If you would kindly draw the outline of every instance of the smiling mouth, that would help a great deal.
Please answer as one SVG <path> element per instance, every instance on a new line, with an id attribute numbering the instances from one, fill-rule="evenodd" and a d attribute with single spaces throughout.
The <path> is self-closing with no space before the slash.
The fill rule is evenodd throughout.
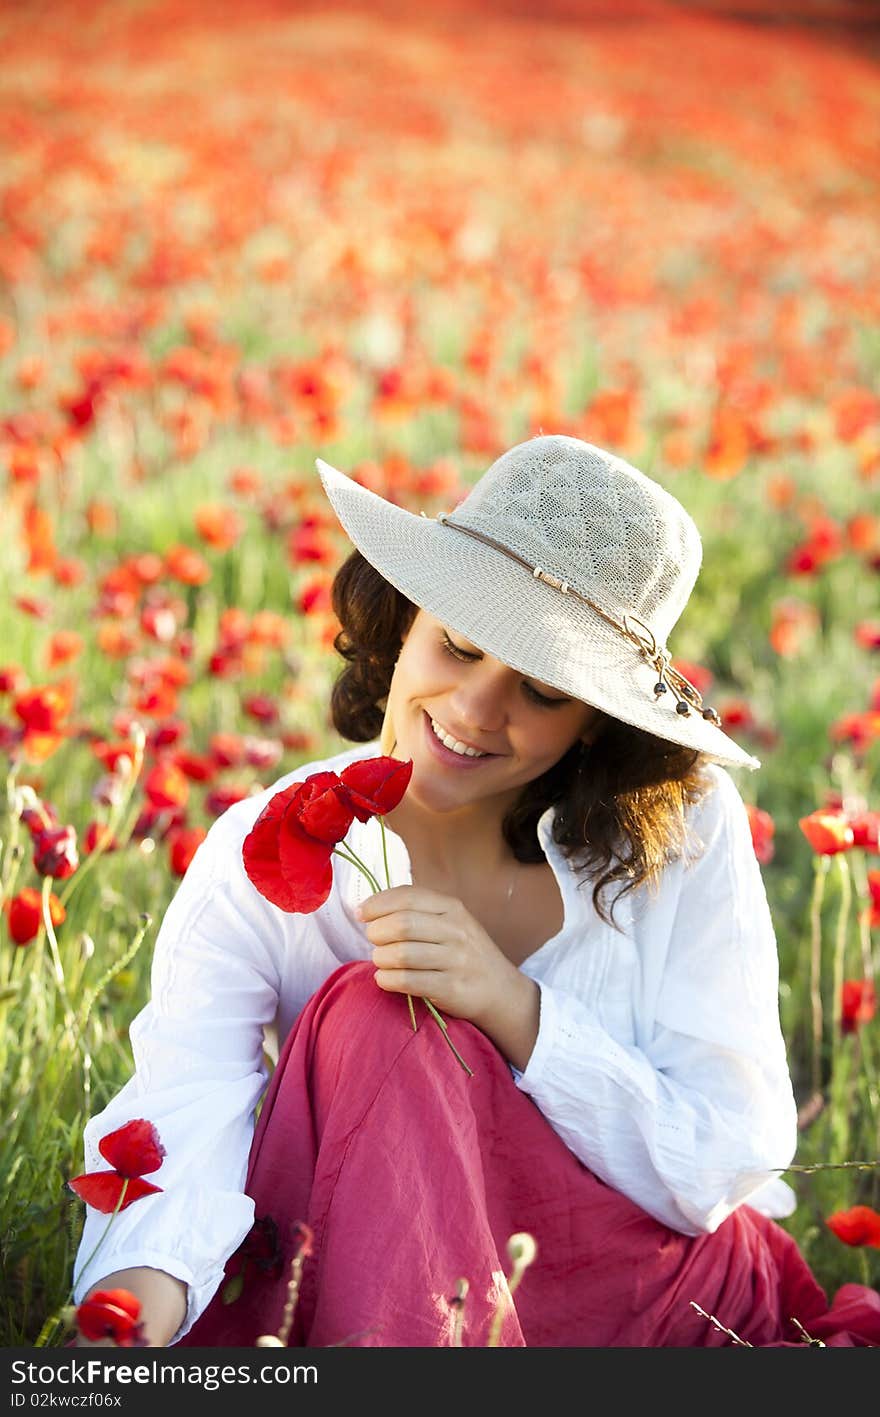
<path id="1" fill-rule="evenodd" d="M 477 750 L 455 738 L 431 715 L 425 712 L 429 727 L 436 741 L 459 757 L 472 761 L 496 757 L 500 755 L 480 750 Z"/>

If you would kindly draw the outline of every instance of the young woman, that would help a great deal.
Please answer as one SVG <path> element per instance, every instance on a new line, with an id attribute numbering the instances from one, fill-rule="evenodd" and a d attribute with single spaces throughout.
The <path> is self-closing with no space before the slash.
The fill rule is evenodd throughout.
<path id="1" fill-rule="evenodd" d="M 760 766 L 723 732 L 716 713 L 672 666 L 666 641 L 690 594 L 702 557 L 697 527 L 675 498 L 626 462 L 573 438 L 542 435 L 502 454 L 454 511 L 433 521 L 391 504 L 319 461 L 324 488 L 356 548 L 333 585 L 345 668 L 332 691 L 332 722 L 357 747 L 300 768 L 216 821 L 169 908 L 156 943 L 151 1000 L 131 1028 L 136 1074 L 86 1132 L 86 1170 L 102 1168 L 98 1140 L 138 1116 L 156 1125 L 167 1156 L 151 1180 L 163 1188 L 117 1215 L 95 1272 L 78 1278 L 76 1299 L 96 1288 L 127 1287 L 139 1296 L 152 1344 L 249 1345 L 280 1327 L 298 1221 L 313 1231 L 290 1342 L 308 1345 L 442 1346 L 459 1322 L 464 1345 L 484 1346 L 498 1302 L 507 1300 L 508 1237 L 530 1233 L 538 1254 L 504 1314 L 502 1344 L 550 1346 L 709 1346 L 731 1342 L 706 1313 L 753 1345 L 798 1345 L 802 1332 L 838 1345 L 880 1342 L 880 1297 L 847 1285 L 831 1307 L 778 1218 L 792 1211 L 793 1195 L 779 1176 L 795 1154 L 796 1114 L 779 1022 L 776 943 L 743 803 L 727 768 Z M 344 840 L 386 888 L 375 894 L 358 868 L 337 855 L 329 898 L 310 914 L 288 914 L 262 897 L 243 868 L 243 842 L 278 790 L 381 754 L 413 764 L 409 787 L 386 821 L 355 819 Z M 264 1031 L 275 1022 L 283 1045 L 253 1133 L 255 1110 L 265 1088 Z M 95 1246 L 104 1219 L 89 1211 L 78 1264 Z M 446 1017 L 463 1068 L 422 999 Z"/>

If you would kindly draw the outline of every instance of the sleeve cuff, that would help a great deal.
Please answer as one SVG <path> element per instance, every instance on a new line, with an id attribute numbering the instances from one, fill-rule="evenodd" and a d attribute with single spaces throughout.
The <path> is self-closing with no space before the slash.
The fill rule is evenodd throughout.
<path id="1" fill-rule="evenodd" d="M 136 1268 L 149 1268 L 161 1271 L 179 1280 L 187 1286 L 187 1304 L 185 1316 L 179 1328 L 169 1341 L 167 1346 L 172 1346 L 185 1336 L 207 1307 L 223 1279 L 224 1267 L 220 1266 L 200 1283 L 195 1282 L 191 1268 L 179 1258 L 143 1249 L 112 1255 L 112 1272 Z M 89 1291 L 99 1283 L 101 1277 L 97 1270 L 91 1277 L 86 1272 L 85 1282 L 77 1278 L 73 1290 L 73 1302 L 78 1305 Z"/>

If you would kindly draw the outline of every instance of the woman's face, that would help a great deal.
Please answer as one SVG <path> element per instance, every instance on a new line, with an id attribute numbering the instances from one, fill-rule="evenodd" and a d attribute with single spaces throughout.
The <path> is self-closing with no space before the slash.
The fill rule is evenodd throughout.
<path id="1" fill-rule="evenodd" d="M 443 812 L 498 798 L 502 809 L 518 797 L 520 789 L 552 767 L 578 739 L 590 740 L 597 734 L 602 716 L 599 711 L 505 665 L 420 608 L 405 638 L 391 683 L 388 701 L 396 739 L 394 757 L 413 760 L 413 774 L 406 796 L 430 810 Z M 448 740 L 480 750 L 486 756 L 461 755 L 437 740 L 436 726 Z"/>

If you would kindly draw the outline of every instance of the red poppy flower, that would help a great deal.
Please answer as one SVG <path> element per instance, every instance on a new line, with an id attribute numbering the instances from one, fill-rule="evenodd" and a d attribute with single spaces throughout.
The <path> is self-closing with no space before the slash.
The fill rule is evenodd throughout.
<path id="1" fill-rule="evenodd" d="M 854 833 L 853 846 L 864 848 L 874 852 L 880 851 L 880 812 L 874 811 L 866 811 L 856 814 L 850 813 L 849 821 Z"/>
<path id="2" fill-rule="evenodd" d="M 101 1213 L 110 1214 L 117 1208 L 124 1186 L 126 1195 L 119 1207 L 120 1211 L 147 1195 L 160 1192 L 161 1188 L 139 1177 L 131 1178 L 122 1177 L 114 1170 L 82 1174 L 67 1182 L 69 1188 L 85 1202 Z"/>
<path id="3" fill-rule="evenodd" d="M 341 780 L 349 791 L 354 811 L 360 821 L 366 821 L 371 815 L 384 815 L 393 810 L 400 802 L 410 781 L 413 769 L 413 761 L 402 762 L 390 757 L 380 757 L 355 762 L 342 771 Z"/>
<path id="4" fill-rule="evenodd" d="M 159 1169 L 166 1154 L 154 1125 L 145 1119 L 135 1119 L 101 1139 L 98 1150 L 120 1175 L 129 1178 L 139 1177 Z"/>
<path id="5" fill-rule="evenodd" d="M 119 849 L 120 843 L 107 824 L 103 824 L 93 820 L 88 825 L 83 841 L 83 848 L 84 854 L 88 855 L 100 848 L 104 852 L 113 852 Z"/>
<path id="6" fill-rule="evenodd" d="M 225 733 L 218 733 L 211 736 L 209 743 L 210 752 L 214 761 L 218 767 L 232 767 L 240 765 L 244 759 L 245 751 L 243 738 L 237 734 Z"/>
<path id="7" fill-rule="evenodd" d="M 97 1290 L 79 1305 L 76 1311 L 76 1321 L 79 1332 L 87 1340 L 98 1341 L 104 1338 L 111 1338 L 117 1346 L 146 1346 L 142 1334 L 142 1326 L 138 1322 L 141 1310 L 140 1301 L 126 1289 Z"/>
<path id="8" fill-rule="evenodd" d="M 820 809 L 801 819 L 798 824 L 816 854 L 829 855 L 850 849 L 854 843 L 854 835 L 853 830 L 844 814 Z"/>
<path id="9" fill-rule="evenodd" d="M 168 808 L 177 808 L 185 806 L 189 795 L 189 782 L 184 773 L 169 759 L 156 763 L 144 781 L 144 793 L 150 804 L 161 809 Z"/>
<path id="10" fill-rule="evenodd" d="M 165 569 L 171 577 L 187 585 L 202 585 L 210 579 L 211 571 L 204 559 L 193 549 L 184 545 L 174 545 L 165 554 Z"/>
<path id="11" fill-rule="evenodd" d="M 401 799 L 411 776 L 413 764 L 382 756 L 349 765 L 339 777 L 331 771 L 319 772 L 276 794 L 261 813 L 243 845 L 243 859 L 249 879 L 265 897 L 284 911 L 310 913 L 325 903 L 332 885 L 332 854 L 334 846 L 343 839 L 356 815 L 361 822 L 392 810 Z"/>
<path id="12" fill-rule="evenodd" d="M 177 828 L 170 832 L 168 838 L 171 868 L 175 875 L 184 876 L 199 846 L 206 837 L 207 833 L 205 829 L 201 827 Z"/>
<path id="13" fill-rule="evenodd" d="M 4 908 L 7 918 L 10 936 L 17 945 L 23 945 L 30 942 L 38 935 L 42 922 L 41 892 L 32 887 L 26 887 L 7 902 Z M 49 904 L 51 921 L 54 926 L 60 925 L 66 917 L 65 908 L 54 893 L 50 893 Z"/>
<path id="14" fill-rule="evenodd" d="M 27 681 L 27 677 L 23 668 L 15 664 L 3 666 L 0 670 L 0 693 L 21 693 Z"/>
<path id="15" fill-rule="evenodd" d="M 278 719 L 279 713 L 277 704 L 270 696 L 262 694 L 252 694 L 245 697 L 243 701 L 244 712 L 259 722 L 268 724 L 273 723 Z"/>
<path id="16" fill-rule="evenodd" d="M 841 1009 L 841 1029 L 843 1033 L 850 1034 L 854 1033 L 864 1024 L 872 1020 L 876 1012 L 876 988 L 871 980 L 847 980 L 843 982 Z"/>
<path id="17" fill-rule="evenodd" d="M 153 1124 L 143 1119 L 136 1119 L 104 1137 L 99 1144 L 99 1150 L 114 1170 L 85 1173 L 69 1181 L 68 1186 L 85 1202 L 103 1213 L 112 1213 L 116 1208 L 125 1187 L 125 1194 L 120 1209 L 126 1209 L 130 1204 L 146 1195 L 159 1192 L 162 1188 L 142 1179 L 143 1175 L 158 1170 L 166 1153 Z"/>
<path id="18" fill-rule="evenodd" d="M 254 1263 L 261 1272 L 276 1278 L 284 1271 L 284 1258 L 280 1248 L 277 1222 L 269 1215 L 255 1220 L 241 1247 L 241 1253 L 243 1258 Z"/>
<path id="19" fill-rule="evenodd" d="M 826 1219 L 826 1224 L 841 1241 L 852 1246 L 868 1246 L 880 1248 L 880 1214 L 868 1206 L 856 1205 L 848 1210 L 834 1213 Z"/>
<path id="20" fill-rule="evenodd" d="M 79 864 L 76 842 L 76 833 L 73 826 L 65 826 L 40 832 L 35 838 L 33 864 L 38 873 L 43 876 L 50 876 L 56 879 L 65 879 L 75 872 Z"/>
<path id="21" fill-rule="evenodd" d="M 309 913 L 319 908 L 328 897 L 332 884 L 331 856 L 333 843 L 307 833 L 298 821 L 301 808 L 318 798 L 311 821 L 320 829 L 329 830 L 334 811 L 338 813 L 336 823 L 343 822 L 347 810 L 347 819 L 335 841 L 341 840 L 354 818 L 351 808 L 343 808 L 336 797 L 332 804 L 319 800 L 338 778 L 329 772 L 317 774 L 276 794 L 260 814 L 243 844 L 243 861 L 248 877 L 264 897 L 284 911 Z"/>
<path id="22" fill-rule="evenodd" d="M 30 689 L 18 695 L 12 705 L 16 715 L 28 730 L 40 732 L 56 732 L 70 713 L 76 690 L 75 680 L 67 679 L 55 683 Z"/>
<path id="23" fill-rule="evenodd" d="M 775 849 L 773 839 L 775 832 L 775 824 L 771 815 L 765 811 L 751 804 L 747 804 L 747 812 L 755 855 L 761 864 L 768 864 L 773 858 Z"/>

